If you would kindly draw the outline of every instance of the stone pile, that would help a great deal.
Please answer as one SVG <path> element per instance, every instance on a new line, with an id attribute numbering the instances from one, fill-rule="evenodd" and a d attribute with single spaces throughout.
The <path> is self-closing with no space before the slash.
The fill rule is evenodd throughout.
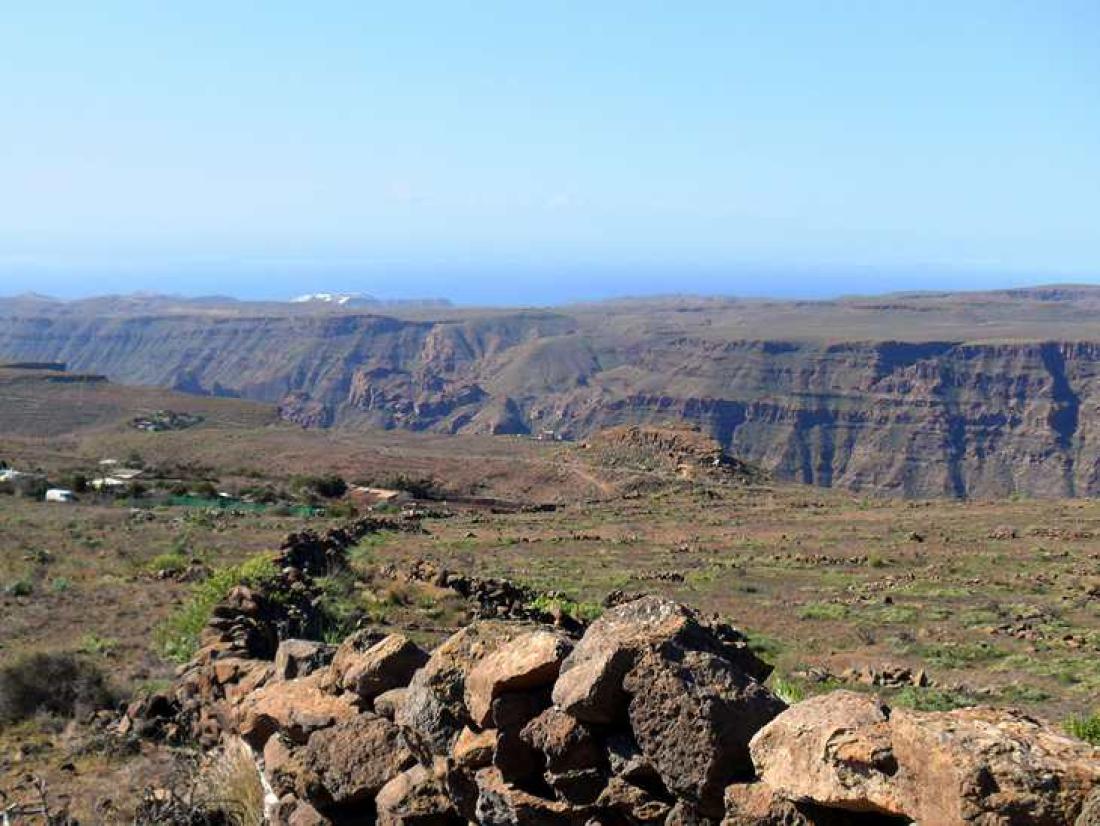
<path id="1" fill-rule="evenodd" d="M 564 595 L 556 592 L 540 592 L 503 578 L 485 578 L 449 570 L 428 560 L 419 559 L 404 567 L 390 566 L 382 569 L 381 573 L 392 578 L 425 583 L 452 590 L 473 603 L 471 614 L 473 619 L 502 619 L 554 624 L 573 632 L 582 630 L 581 624 L 555 606 L 555 601 L 563 599 Z M 538 605 L 546 605 L 545 610 Z"/>
<path id="2" fill-rule="evenodd" d="M 189 663 L 179 669 L 172 692 L 138 699 L 129 708 L 122 721 L 123 730 L 172 739 L 187 736 L 207 747 L 216 745 L 232 722 L 229 706 L 280 671 L 285 678 L 297 677 L 298 660 L 305 657 L 320 665 L 332 656 L 325 647 L 299 638 L 320 636 L 320 613 L 313 578 L 346 567 L 346 551 L 366 536 L 381 530 L 419 530 L 419 524 L 366 517 L 321 533 L 305 531 L 288 535 L 272 560 L 279 575 L 260 589 L 237 586 L 213 610 L 199 638 L 200 648 Z M 281 647 L 281 641 L 298 639 L 294 646 Z"/>
<path id="3" fill-rule="evenodd" d="M 361 631 L 337 648 L 331 661 L 290 680 L 277 673 L 238 703 L 236 732 L 252 746 L 272 793 L 272 823 L 289 825 L 378 823 L 387 826 L 513 826 L 628 826 L 633 823 L 672 826 L 834 826 L 838 824 L 1092 824 L 1100 806 L 1100 751 L 1055 732 L 1017 711 L 980 708 L 934 713 L 891 710 L 873 696 L 839 690 L 787 708 L 761 684 L 769 669 L 740 643 L 725 641 L 706 620 L 682 605 L 651 596 L 612 608 L 579 639 L 540 624 L 481 621 L 465 627 L 429 654 L 399 635 L 380 638 Z"/>
<path id="4" fill-rule="evenodd" d="M 771 669 L 754 655 L 737 629 L 658 596 L 619 594 L 602 617 L 582 631 L 542 621 L 491 618 L 471 621 L 429 653 L 405 636 L 362 629 L 336 645 L 280 637 L 283 605 L 238 587 L 215 612 L 202 652 L 181 674 L 171 695 L 151 698 L 123 722 L 132 725 L 186 725 L 206 745 L 244 742 L 253 754 L 268 795 L 268 821 L 276 826 L 464 826 L 823 826 L 918 823 L 930 826 L 1005 824 L 1092 826 L 1100 825 L 1100 752 L 1017 711 L 986 708 L 924 713 L 889 708 L 873 695 L 838 690 L 788 707 L 763 684 Z M 308 596 L 310 574 L 333 564 L 365 525 L 342 532 L 294 537 L 283 550 L 284 579 Z M 423 564 L 416 576 L 476 595 L 475 580 Z"/>

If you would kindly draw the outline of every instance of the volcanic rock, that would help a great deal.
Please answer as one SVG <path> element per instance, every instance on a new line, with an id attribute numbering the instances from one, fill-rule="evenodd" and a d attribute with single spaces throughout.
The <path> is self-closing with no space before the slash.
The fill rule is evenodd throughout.
<path id="1" fill-rule="evenodd" d="M 1073 823 L 1084 807 L 1089 794 L 1100 784 L 1100 750 L 1055 732 L 1019 711 L 978 707 L 945 712 L 892 711 L 874 697 L 841 691 L 812 698 L 789 709 L 756 735 L 750 748 L 760 779 L 786 798 L 849 811 L 876 812 L 934 824 L 994 823 L 1039 824 Z"/>
<path id="2" fill-rule="evenodd" d="M 465 682 L 465 696 L 468 710 L 475 724 L 482 727 L 489 724 L 492 700 L 505 693 L 529 691 L 552 685 L 557 677 L 563 661 L 572 649 L 572 642 L 560 633 L 538 630 L 517 637 L 482 659 L 470 671 Z"/>
<path id="3" fill-rule="evenodd" d="M 669 790 L 696 803 L 705 815 L 721 818 L 724 788 L 734 779 L 751 777 L 753 772 L 748 745 L 754 734 L 786 708 L 769 690 L 715 654 L 686 650 L 678 660 L 652 650 L 643 654 L 624 680 L 624 688 L 631 696 L 628 713 L 632 731 L 645 756 L 650 760 Z"/>

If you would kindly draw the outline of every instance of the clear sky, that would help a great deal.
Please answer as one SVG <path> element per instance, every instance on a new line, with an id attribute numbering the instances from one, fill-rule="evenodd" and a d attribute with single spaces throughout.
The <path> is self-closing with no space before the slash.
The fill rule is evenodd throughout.
<path id="1" fill-rule="evenodd" d="M 312 290 L 357 290 L 384 296 L 446 295 L 463 301 L 542 302 L 623 293 L 686 291 L 812 295 L 862 290 L 1100 280 L 1100 1 L 898 0 L 815 2 L 362 2 L 37 0 L 6 5 L 0 22 L 0 294 L 32 289 L 61 296 L 135 290 L 279 297 Z"/>

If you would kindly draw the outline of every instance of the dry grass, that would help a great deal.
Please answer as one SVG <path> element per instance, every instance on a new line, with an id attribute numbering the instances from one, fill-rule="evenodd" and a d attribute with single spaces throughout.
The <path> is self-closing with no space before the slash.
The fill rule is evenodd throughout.
<path id="1" fill-rule="evenodd" d="M 218 751 L 211 755 L 201 768 L 198 785 L 199 793 L 198 803 L 207 810 L 224 812 L 229 820 L 236 826 L 262 826 L 265 822 L 264 810 L 265 794 L 252 750 L 241 740 L 236 738 L 229 741 Z"/>

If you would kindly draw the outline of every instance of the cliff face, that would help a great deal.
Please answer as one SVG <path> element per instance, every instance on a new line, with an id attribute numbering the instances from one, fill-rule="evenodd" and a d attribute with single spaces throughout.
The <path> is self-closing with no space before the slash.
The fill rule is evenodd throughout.
<path id="1" fill-rule="evenodd" d="M 787 335 L 737 337 L 743 327 L 721 313 L 632 310 L 628 312 L 499 312 L 437 318 L 402 318 L 350 313 L 299 315 L 9 315 L 0 326 L 0 359 L 67 361 L 73 370 L 103 373 L 115 381 L 164 386 L 199 394 L 241 397 L 279 403 L 284 416 L 305 426 L 381 426 L 454 432 L 555 434 L 580 439 L 606 426 L 682 420 L 700 425 L 734 454 L 768 468 L 783 479 L 916 496 L 1089 495 L 1100 493 L 1100 441 L 1094 424 L 1100 399 L 1100 338 L 970 341 L 963 335 L 935 340 L 849 340 Z M 899 312 L 891 303 L 875 312 Z"/>

